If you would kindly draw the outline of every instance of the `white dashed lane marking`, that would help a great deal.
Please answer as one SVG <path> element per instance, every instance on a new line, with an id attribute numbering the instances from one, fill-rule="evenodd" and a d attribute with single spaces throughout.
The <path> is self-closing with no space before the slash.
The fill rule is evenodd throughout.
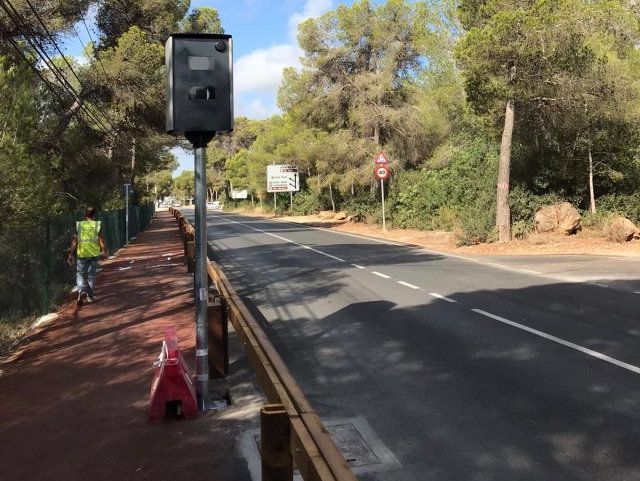
<path id="1" fill-rule="evenodd" d="M 429 295 L 436 298 L 452 303 L 456 303 L 459 302 L 455 300 L 442 295 L 434 292 L 430 292 Z"/>
<path id="2" fill-rule="evenodd" d="M 579 345 L 536 329 L 518 323 L 504 318 L 480 309 L 471 309 L 472 311 L 500 322 L 522 330 L 551 341 L 565 346 L 593 357 L 612 364 L 640 375 L 640 367 L 626 363 L 601 353 Z"/>
<path id="3" fill-rule="evenodd" d="M 350 264 L 354 267 L 360 269 L 364 269 L 366 268 L 362 266 L 357 264 Z"/>
<path id="4" fill-rule="evenodd" d="M 389 279 L 390 279 L 390 276 L 387 275 L 376 271 L 372 271 L 372 275 L 373 274 L 382 278 Z"/>
<path id="5" fill-rule="evenodd" d="M 420 289 L 419 287 L 409 283 L 402 281 L 397 281 L 399 282 L 397 283 L 410 288 L 416 290 Z"/>

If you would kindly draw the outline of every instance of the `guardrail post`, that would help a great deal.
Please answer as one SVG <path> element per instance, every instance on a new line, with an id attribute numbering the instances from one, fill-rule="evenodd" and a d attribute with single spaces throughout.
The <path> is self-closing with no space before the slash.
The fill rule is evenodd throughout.
<path id="1" fill-rule="evenodd" d="M 186 241 L 185 246 L 185 253 L 187 265 L 187 269 L 188 273 L 193 273 L 195 270 L 195 243 L 191 236 L 188 236 L 188 240 L 190 237 L 191 239 Z"/>
<path id="2" fill-rule="evenodd" d="M 266 404 L 261 409 L 261 451 L 262 481 L 292 481 L 293 477 L 293 461 L 290 447 L 290 424 L 287 412 L 282 404 Z"/>
<path id="3" fill-rule="evenodd" d="M 228 321 L 224 304 L 224 300 L 215 287 L 211 286 L 209 289 L 209 297 L 207 305 L 208 339 L 208 351 L 209 379 L 223 378 L 227 376 L 229 367 L 228 330 Z"/>

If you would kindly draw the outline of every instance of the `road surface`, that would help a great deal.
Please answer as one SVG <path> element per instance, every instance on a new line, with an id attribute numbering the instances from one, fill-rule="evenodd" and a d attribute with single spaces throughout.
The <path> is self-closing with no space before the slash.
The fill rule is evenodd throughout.
<path id="1" fill-rule="evenodd" d="M 324 419 L 363 418 L 398 463 L 389 470 L 359 474 L 360 480 L 437 481 L 484 480 L 640 480 L 640 293 L 640 270 L 631 258 L 624 260 L 625 273 L 617 283 L 616 267 L 596 274 L 606 282 L 569 282 L 576 273 L 576 257 L 497 258 L 469 259 L 321 229 L 225 213 L 210 214 L 208 238 L 217 260 L 264 327 L 309 399 Z M 602 270 L 615 259 L 600 259 Z"/>

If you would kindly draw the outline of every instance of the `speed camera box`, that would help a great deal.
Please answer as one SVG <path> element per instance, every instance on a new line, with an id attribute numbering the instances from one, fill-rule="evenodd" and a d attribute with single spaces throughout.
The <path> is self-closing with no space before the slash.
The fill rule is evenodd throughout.
<path id="1" fill-rule="evenodd" d="M 166 131 L 175 135 L 183 135 L 188 132 L 225 132 L 233 130 L 232 39 L 230 35 L 216 34 L 172 34 L 168 39 L 165 46 L 167 81 Z"/>

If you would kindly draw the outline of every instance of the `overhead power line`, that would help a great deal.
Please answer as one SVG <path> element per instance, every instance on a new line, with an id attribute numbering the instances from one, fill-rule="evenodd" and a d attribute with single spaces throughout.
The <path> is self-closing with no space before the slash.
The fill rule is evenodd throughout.
<path id="1" fill-rule="evenodd" d="M 37 36 L 30 27 L 21 20 L 21 16 L 9 0 L 0 0 L 0 6 L 5 12 L 14 25 L 21 31 L 24 38 L 33 49 L 36 54 L 44 63 L 49 69 L 51 73 L 60 84 L 61 89 L 72 97 L 80 105 L 78 113 L 83 112 L 99 127 L 97 127 L 105 136 L 110 136 L 109 130 L 96 116 L 89 108 L 87 103 L 82 100 L 76 92 L 65 76 L 55 64 L 42 45 L 36 38 Z M 15 42 L 12 42 L 15 48 L 21 49 Z M 57 97 L 60 97 L 59 92 Z M 44 76 L 38 75 L 42 78 Z"/>
<path id="2" fill-rule="evenodd" d="M 90 40 L 94 47 L 98 44 L 94 41 L 90 32 L 90 30 L 86 22 L 83 14 L 81 10 L 80 12 L 80 17 L 83 24 L 88 35 Z M 105 69 L 101 59 L 100 59 L 99 55 L 96 54 L 94 55 L 98 62 L 106 78 L 110 76 L 106 73 L 106 69 Z M 74 29 L 75 31 L 75 27 L 74 25 Z"/>
<path id="3" fill-rule="evenodd" d="M 48 29 L 37 11 L 33 6 L 30 0 L 25 0 L 31 11 L 33 12 L 46 35 L 47 35 L 67 66 L 78 82 L 80 86 L 84 88 L 82 81 L 77 74 L 58 45 L 55 39 L 51 33 Z M 100 109 L 96 106 L 94 106 L 97 111 L 102 115 L 109 126 L 114 130 L 116 129 L 111 122 L 106 114 Z M 10 0 L 6 1 L 10 4 Z"/>
<path id="4" fill-rule="evenodd" d="M 59 93 L 31 60 L 29 60 L 20 47 L 20 46 L 14 39 L 9 37 L 8 40 L 12 45 L 14 49 L 18 54 L 42 81 L 46 87 L 57 99 L 62 107 L 64 107 L 66 102 Z M 77 117 L 80 122 L 81 123 L 90 130 L 93 131 L 94 130 L 79 114 Z"/>

